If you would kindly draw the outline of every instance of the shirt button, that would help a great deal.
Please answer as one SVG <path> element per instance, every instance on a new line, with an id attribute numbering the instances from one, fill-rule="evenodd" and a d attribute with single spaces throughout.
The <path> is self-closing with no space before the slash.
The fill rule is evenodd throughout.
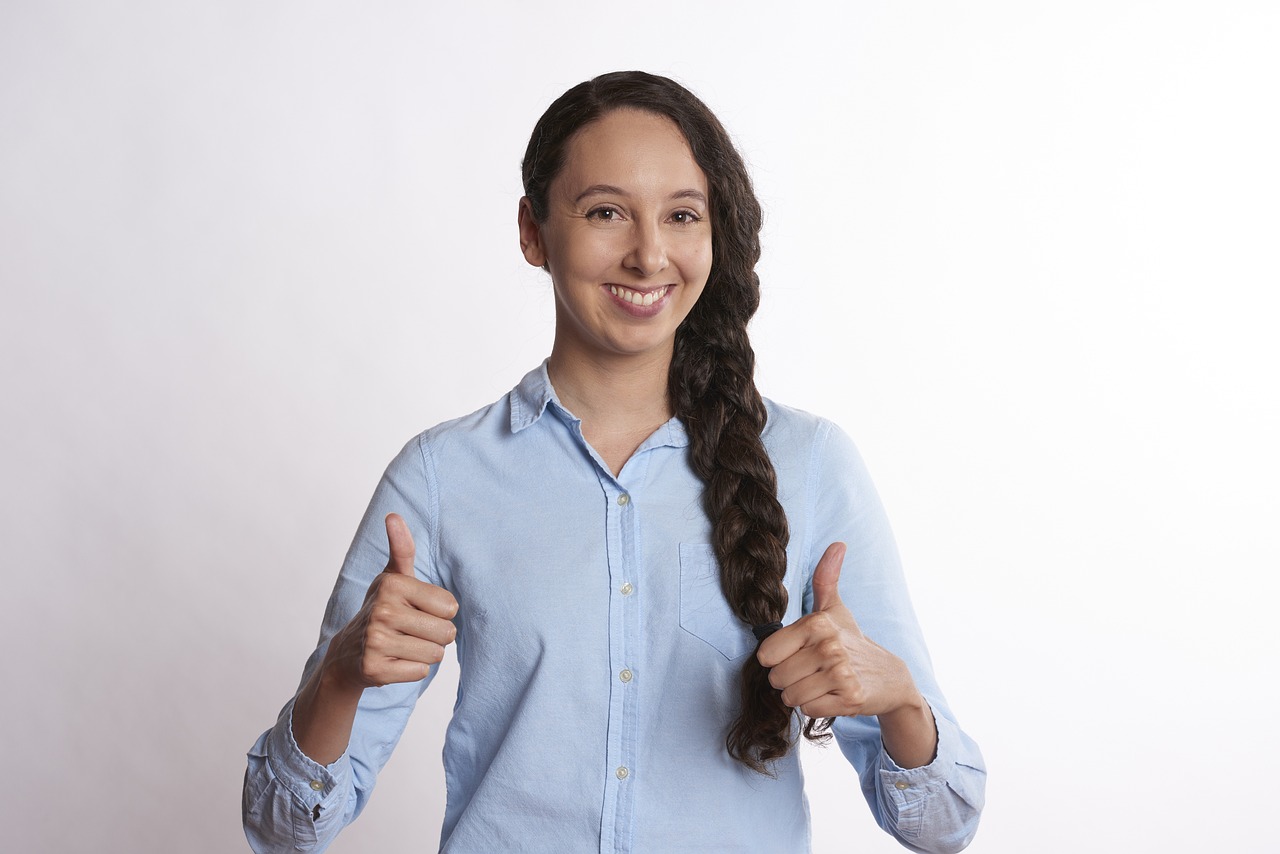
<path id="1" fill-rule="evenodd" d="M 620 680 L 624 683 L 629 683 L 633 678 L 633 673 L 628 669 L 623 669 L 619 674 Z"/>
<path id="2" fill-rule="evenodd" d="M 630 499 L 628 494 L 623 493 L 618 496 L 617 501 L 618 506 L 625 506 L 629 503 Z"/>
<path id="3" fill-rule="evenodd" d="M 619 780 L 625 780 L 629 775 L 629 770 L 624 766 L 619 766 L 616 771 L 616 775 Z"/>
<path id="4" fill-rule="evenodd" d="M 634 589 L 633 585 L 629 582 L 625 582 L 627 583 L 623 583 L 619 589 L 620 593 L 624 596 L 629 596 L 633 593 Z"/>
<path id="5" fill-rule="evenodd" d="M 910 784 L 904 781 L 899 781 L 895 782 L 894 787 L 900 791 L 910 788 Z"/>
<path id="6" fill-rule="evenodd" d="M 310 785 L 311 789 L 315 791 L 319 791 L 324 788 L 324 784 L 319 780 L 311 780 Z"/>

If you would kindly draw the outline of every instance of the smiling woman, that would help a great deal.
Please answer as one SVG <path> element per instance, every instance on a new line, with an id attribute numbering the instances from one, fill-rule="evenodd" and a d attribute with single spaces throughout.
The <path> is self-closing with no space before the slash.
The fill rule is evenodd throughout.
<path id="1" fill-rule="evenodd" d="M 646 375 L 645 382 L 631 384 L 635 392 L 647 387 L 651 399 L 664 381 L 677 330 L 701 296 L 712 266 L 712 228 L 707 201 L 707 180 L 675 123 L 662 116 L 629 108 L 612 111 L 574 134 L 566 147 L 565 164 L 551 184 L 542 217 L 537 216 L 529 196 L 519 206 L 521 248 L 530 265 L 545 266 L 551 274 L 556 300 L 556 333 L 547 368 L 562 400 L 584 417 L 585 435 L 616 475 L 638 445 L 670 412 L 654 399 L 642 403 L 656 414 L 636 424 L 611 401 L 597 414 L 587 387 L 600 388 L 612 377 Z"/>
<path id="2" fill-rule="evenodd" d="M 556 330 L 549 357 L 500 402 L 416 436 L 387 468 L 347 556 L 299 691 L 250 751 L 244 791 L 244 826 L 255 851 L 321 850 L 361 811 L 417 700 L 455 640 L 461 680 L 443 756 L 449 794 L 440 846 L 444 852 L 807 850 L 808 814 L 795 744 L 800 736 L 835 739 L 860 775 L 862 792 L 878 823 L 915 851 L 957 851 L 973 837 L 983 802 L 985 773 L 978 747 L 959 729 L 933 677 L 883 511 L 852 443 L 829 422 L 760 398 L 747 326 L 759 303 L 760 209 L 741 159 L 715 116 L 687 90 L 666 78 L 626 71 L 579 84 L 553 103 L 535 128 L 525 157 L 518 220 L 523 257 L 550 272 L 556 300 Z"/>
<path id="3" fill-rule="evenodd" d="M 707 181 L 678 128 L 667 118 L 638 110 L 622 109 L 610 113 L 575 134 L 568 147 L 564 166 L 551 185 L 546 213 L 539 220 L 528 198 L 521 200 L 519 218 L 522 251 L 531 265 L 548 267 L 556 293 L 556 335 L 551 360 L 551 371 L 562 376 L 566 365 L 651 354 L 668 362 L 675 331 L 700 297 L 711 269 L 712 237 L 707 201 Z"/>

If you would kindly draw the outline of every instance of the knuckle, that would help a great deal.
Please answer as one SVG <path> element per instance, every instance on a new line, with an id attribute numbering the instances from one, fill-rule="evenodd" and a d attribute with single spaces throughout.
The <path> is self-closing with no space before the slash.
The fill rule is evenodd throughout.
<path id="1" fill-rule="evenodd" d="M 392 633 L 377 625 L 370 627 L 366 634 L 366 650 L 370 652 L 384 648 L 388 643 L 392 637 Z"/>
<path id="2" fill-rule="evenodd" d="M 816 633 L 828 634 L 834 631 L 835 627 L 834 623 L 829 614 L 825 612 L 817 612 L 810 615 L 810 619 L 812 630 Z"/>

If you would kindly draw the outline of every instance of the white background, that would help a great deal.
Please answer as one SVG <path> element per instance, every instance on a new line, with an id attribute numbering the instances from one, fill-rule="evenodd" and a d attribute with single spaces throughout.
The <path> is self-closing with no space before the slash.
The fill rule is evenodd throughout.
<path id="1" fill-rule="evenodd" d="M 637 67 L 678 77 L 716 109 L 750 162 L 766 212 L 763 306 L 754 328 L 764 394 L 834 418 L 858 440 L 894 521 L 919 611 L 948 697 L 990 762 L 989 805 L 973 852 L 1264 851 L 1275 797 L 1278 535 L 1277 269 L 1280 15 L 1270 2 L 930 2 L 542 4 L 75 2 L 5 0 L 0 7 L 0 547 L 4 571 L 0 698 L 6 742 L 0 807 L 7 851 L 237 852 L 243 753 L 292 692 L 345 548 L 384 464 L 418 430 L 496 399 L 548 353 L 553 318 L 548 282 L 517 254 L 518 163 L 534 119 L 566 87 L 604 71 Z M 447 675 L 425 697 L 369 808 L 332 851 L 433 852 L 444 806 L 439 751 L 453 690 Z M 900 850 L 871 821 L 841 756 L 806 754 L 817 852 Z"/>

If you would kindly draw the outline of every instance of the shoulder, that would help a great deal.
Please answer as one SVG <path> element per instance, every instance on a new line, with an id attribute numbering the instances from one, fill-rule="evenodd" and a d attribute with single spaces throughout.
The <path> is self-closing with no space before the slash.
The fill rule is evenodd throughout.
<path id="1" fill-rule="evenodd" d="M 544 362 L 526 374 L 516 386 L 497 400 L 468 414 L 439 423 L 421 432 L 406 444 L 401 455 L 418 455 L 425 470 L 462 476 L 487 462 L 494 465 L 517 453 L 536 454 L 530 443 L 536 446 L 545 429 L 528 429 L 546 421 L 544 415 L 555 398 Z"/>
<path id="2" fill-rule="evenodd" d="M 851 442 L 843 430 L 830 419 L 765 398 L 767 421 L 762 438 L 771 455 L 804 452 L 819 454 L 828 447 L 834 437 L 837 442 Z"/>
<path id="3" fill-rule="evenodd" d="M 419 453 L 430 469 L 441 463 L 452 459 L 474 459 L 498 448 L 512 439 L 511 418 L 511 404 L 505 395 L 503 398 L 468 414 L 439 423 L 422 431 L 406 444 L 405 450 Z"/>
<path id="4" fill-rule="evenodd" d="M 776 468 L 804 467 L 811 478 L 833 477 L 843 480 L 869 484 L 869 475 L 862 457 L 855 443 L 848 433 L 832 420 L 806 411 L 765 399 L 768 421 L 761 437 Z"/>

